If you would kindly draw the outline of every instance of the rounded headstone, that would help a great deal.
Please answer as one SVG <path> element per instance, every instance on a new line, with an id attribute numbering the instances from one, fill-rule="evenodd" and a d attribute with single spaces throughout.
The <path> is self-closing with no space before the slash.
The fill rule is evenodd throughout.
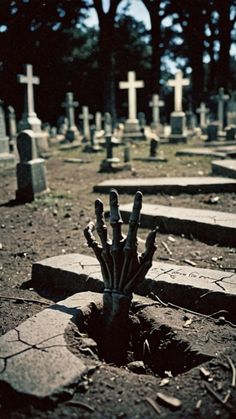
<path id="1" fill-rule="evenodd" d="M 37 158 L 37 152 L 34 134 L 32 130 L 25 130 L 20 133 L 17 137 L 17 147 L 20 159 L 20 162 L 26 162 Z"/>

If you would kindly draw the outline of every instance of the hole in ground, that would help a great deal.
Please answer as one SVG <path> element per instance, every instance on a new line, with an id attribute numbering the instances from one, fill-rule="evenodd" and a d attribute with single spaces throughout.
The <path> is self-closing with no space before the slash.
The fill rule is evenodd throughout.
<path id="1" fill-rule="evenodd" d="M 137 368 L 132 369 L 132 372 L 145 373 L 163 377 L 166 375 L 166 371 L 170 371 L 173 376 L 183 373 L 213 358 L 214 355 L 199 349 L 193 336 L 190 338 L 186 330 L 177 330 L 174 324 L 173 327 L 165 323 L 170 323 L 168 320 L 163 322 L 163 318 L 158 316 L 159 307 L 147 307 L 138 311 L 132 306 L 129 316 L 129 342 L 126 359 L 120 366 L 127 366 L 130 362 L 139 361 L 143 361 L 145 368 L 139 368 L 137 363 Z M 102 349 L 102 307 L 91 303 L 90 310 L 85 315 L 74 320 L 74 327 L 68 331 L 66 339 L 72 352 L 78 355 L 85 355 L 94 357 L 104 361 Z M 174 313 L 172 320 L 177 316 Z"/>

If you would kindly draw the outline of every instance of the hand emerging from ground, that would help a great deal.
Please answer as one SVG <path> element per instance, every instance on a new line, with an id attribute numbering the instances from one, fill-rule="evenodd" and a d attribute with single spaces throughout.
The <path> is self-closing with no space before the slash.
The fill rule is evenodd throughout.
<path id="1" fill-rule="evenodd" d="M 113 237 L 112 241 L 108 238 L 108 233 L 104 218 L 104 212 L 102 200 L 97 199 L 95 202 L 95 212 L 97 221 L 96 225 L 96 229 L 101 241 L 101 246 L 96 240 L 93 234 L 95 227 L 94 223 L 89 223 L 84 232 L 89 247 L 92 247 L 96 256 L 99 261 L 101 266 L 105 289 L 104 291 L 120 293 L 128 297 L 132 297 L 132 293 L 139 283 L 144 279 L 147 272 L 152 264 L 152 258 L 156 249 L 155 240 L 157 230 L 150 232 L 146 241 L 146 249 L 144 253 L 138 255 L 137 246 L 137 232 L 139 224 L 140 214 L 142 203 L 142 193 L 137 191 L 134 200 L 133 209 L 129 221 L 128 237 L 124 238 L 121 231 L 122 221 L 119 209 L 118 193 L 113 188 L 110 192 L 110 222 L 113 232 Z"/>
<path id="2" fill-rule="evenodd" d="M 150 232 L 146 241 L 146 249 L 142 254 L 138 254 L 137 247 L 137 232 L 139 224 L 140 214 L 142 203 L 142 196 L 141 192 L 137 192 L 134 199 L 133 209 L 129 221 L 128 237 L 124 238 L 121 231 L 122 221 L 119 209 L 118 193 L 114 189 L 110 191 L 110 222 L 113 232 L 113 237 L 110 241 L 104 218 L 103 202 L 99 199 L 95 201 L 96 225 L 96 229 L 101 241 L 101 246 L 96 240 L 93 234 L 95 227 L 94 223 L 89 223 L 84 232 L 89 247 L 92 247 L 97 258 L 100 262 L 104 283 L 102 326 L 100 345 L 100 352 L 102 357 L 108 362 L 114 362 L 121 365 L 125 360 L 129 341 L 129 330 L 128 326 L 129 310 L 134 289 L 141 283 L 152 264 L 152 258 L 156 249 L 155 240 L 157 230 Z"/>

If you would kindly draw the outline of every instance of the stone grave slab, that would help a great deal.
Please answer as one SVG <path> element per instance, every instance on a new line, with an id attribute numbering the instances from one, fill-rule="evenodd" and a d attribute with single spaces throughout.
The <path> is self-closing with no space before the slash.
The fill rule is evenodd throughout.
<path id="1" fill-rule="evenodd" d="M 228 160 L 220 161 L 220 162 L 216 160 L 212 161 L 212 172 L 215 174 L 222 175 L 220 176 L 225 176 L 233 178 L 236 178 L 236 160 L 234 159 L 226 159 Z"/>
<path id="2" fill-rule="evenodd" d="M 187 266 L 182 266 L 158 261 L 154 261 L 151 268 L 148 272 L 144 282 L 137 288 L 136 293 L 147 297 L 151 292 L 157 295 L 164 301 L 179 305 L 183 307 L 201 312 L 201 313 L 210 314 L 219 310 L 223 309 L 228 311 L 227 318 L 236 321 L 236 314 L 235 310 L 236 298 L 236 273 L 220 271 Z M 52 291 L 56 289 L 65 291 L 70 293 L 74 293 L 89 290 L 96 292 L 102 292 L 103 288 L 102 276 L 99 263 L 94 257 L 78 254 L 67 254 L 48 258 L 33 264 L 32 271 L 32 286 L 40 293 L 46 290 Z"/>
<path id="3" fill-rule="evenodd" d="M 89 163 L 93 160 L 88 159 L 74 158 L 68 158 L 63 160 L 65 161 L 63 162 L 67 163 L 78 164 Z"/>
<path id="4" fill-rule="evenodd" d="M 231 141 L 221 140 L 217 140 L 219 141 L 210 142 L 206 141 L 203 143 L 204 147 L 208 147 L 212 148 L 215 147 L 213 148 L 217 147 L 215 148 L 226 146 L 236 146 L 236 141 Z"/>
<path id="5" fill-rule="evenodd" d="M 140 226 L 144 228 L 153 229 L 157 224 L 161 233 L 166 233 L 190 235 L 201 241 L 212 244 L 215 243 L 227 246 L 236 246 L 236 214 L 217 211 L 167 206 L 161 205 L 144 204 L 142 207 L 142 212 Z M 132 204 L 120 205 L 121 215 L 125 223 L 128 223 L 130 214 L 132 210 Z"/>
<path id="6" fill-rule="evenodd" d="M 76 383 L 81 376 L 87 369 L 82 360 L 75 356 L 67 347 L 64 334 L 69 322 L 75 316 L 84 311 L 92 301 L 96 301 L 101 300 L 101 295 L 88 292 L 78 294 L 57 303 L 42 311 L 24 322 L 4 335 L 0 339 L 0 386 L 4 384 L 8 386 L 9 390 L 5 393 L 5 397 L 19 396 L 23 398 L 28 396 L 34 399 L 54 398 L 54 400 L 70 386 Z"/>
<path id="7" fill-rule="evenodd" d="M 116 188 L 119 193 L 135 194 L 138 189 L 145 194 L 153 194 L 162 193 L 176 195 L 182 193 L 203 193 L 236 192 L 236 181 L 233 179 L 226 179 L 222 177 L 174 177 L 156 178 L 142 178 L 112 179 L 104 181 L 93 187 L 93 192 L 105 193 L 109 193 L 111 188 Z"/>
<path id="8" fill-rule="evenodd" d="M 216 157 L 222 159 L 223 159 L 226 157 L 226 153 L 222 151 L 216 151 L 212 149 L 207 148 L 191 148 L 187 149 L 183 149 L 176 151 L 176 156 L 197 156 Z"/>

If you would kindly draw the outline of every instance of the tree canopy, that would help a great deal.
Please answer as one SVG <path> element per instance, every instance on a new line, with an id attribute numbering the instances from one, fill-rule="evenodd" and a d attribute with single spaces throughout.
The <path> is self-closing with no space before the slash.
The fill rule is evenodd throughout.
<path id="1" fill-rule="evenodd" d="M 175 65 L 191 77 L 191 102 L 195 108 L 202 99 L 206 100 L 222 86 L 229 91 L 236 90 L 236 61 L 232 54 L 236 47 L 233 43 L 236 33 L 236 0 L 142 0 L 150 17 L 151 27 L 148 31 L 145 24 L 129 14 L 129 5 L 135 0 L 127 0 L 126 11 L 119 12 L 122 0 L 113 0 L 104 10 L 102 0 L 1 0 L 0 5 L 0 96 L 6 103 L 14 106 L 19 117 L 23 107 L 22 86 L 18 85 L 16 75 L 22 72 L 23 64 L 29 63 L 33 64 L 35 74 L 41 78 L 41 84 L 37 91 L 36 111 L 43 120 L 55 121 L 62 112 L 61 105 L 66 91 L 73 91 L 80 104 L 88 105 L 93 112 L 97 110 L 110 111 L 114 117 L 125 112 L 125 104 L 121 93 L 118 88 L 118 81 L 126 79 L 127 71 L 132 70 L 137 71 L 137 78 L 145 80 L 145 89 L 140 90 L 143 111 L 148 109 L 148 98 L 154 93 L 166 93 L 165 82 L 174 71 Z M 98 27 L 87 27 L 85 23 L 91 9 L 96 11 L 98 18 Z"/>

